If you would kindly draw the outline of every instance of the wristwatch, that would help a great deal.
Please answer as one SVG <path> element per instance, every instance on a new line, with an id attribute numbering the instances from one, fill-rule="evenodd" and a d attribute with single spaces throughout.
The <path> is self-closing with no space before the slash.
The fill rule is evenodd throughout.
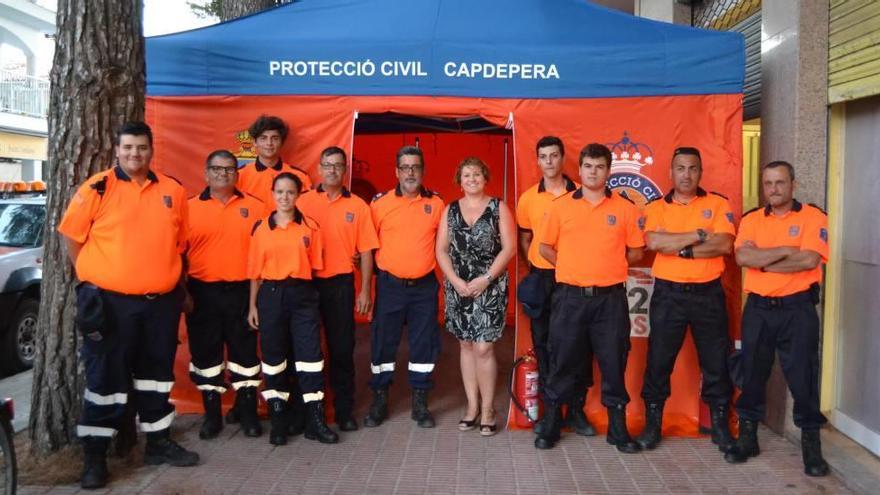
<path id="1" fill-rule="evenodd" d="M 696 232 L 698 236 L 699 239 L 698 243 L 700 244 L 704 243 L 707 239 L 708 237 L 708 233 L 703 229 L 697 229 Z"/>
<path id="2" fill-rule="evenodd" d="M 679 257 L 689 259 L 694 259 L 693 246 L 686 246 L 679 251 L 678 254 Z"/>

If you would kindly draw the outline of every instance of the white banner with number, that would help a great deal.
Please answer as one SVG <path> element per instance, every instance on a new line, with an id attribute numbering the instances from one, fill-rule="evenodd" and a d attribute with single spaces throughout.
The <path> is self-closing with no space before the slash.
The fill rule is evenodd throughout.
<path id="1" fill-rule="evenodd" d="M 654 281 L 650 268 L 629 268 L 628 272 L 627 289 L 627 294 L 629 305 L 629 311 L 631 326 L 631 337 L 639 337 L 646 338 L 650 335 L 649 312 L 649 305 L 654 286 Z"/>

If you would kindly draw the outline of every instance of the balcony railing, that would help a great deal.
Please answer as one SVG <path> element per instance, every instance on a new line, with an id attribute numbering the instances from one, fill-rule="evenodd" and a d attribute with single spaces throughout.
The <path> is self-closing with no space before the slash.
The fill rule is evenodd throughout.
<path id="1" fill-rule="evenodd" d="M 46 119 L 49 100 L 49 80 L 15 73 L 10 71 L 0 70 L 0 112 L 4 112 Z"/>

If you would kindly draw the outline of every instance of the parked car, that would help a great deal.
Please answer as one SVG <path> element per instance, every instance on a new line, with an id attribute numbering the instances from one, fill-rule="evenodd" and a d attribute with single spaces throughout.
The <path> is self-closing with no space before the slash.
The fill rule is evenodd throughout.
<path id="1" fill-rule="evenodd" d="M 44 194 L 22 194 L 0 198 L 0 368 L 0 372 L 13 373 L 32 367 L 36 348 L 35 343 L 42 274 L 42 263 L 46 199 Z"/>

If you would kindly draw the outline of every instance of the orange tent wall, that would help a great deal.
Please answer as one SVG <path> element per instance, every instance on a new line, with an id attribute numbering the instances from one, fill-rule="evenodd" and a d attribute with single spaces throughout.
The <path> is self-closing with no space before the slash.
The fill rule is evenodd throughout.
<path id="1" fill-rule="evenodd" d="M 701 149 L 704 164 L 703 187 L 727 195 L 738 220 L 742 208 L 741 189 L 742 149 L 741 145 L 742 95 L 698 95 L 667 97 L 541 100 L 435 97 L 271 96 L 185 97 L 148 97 L 147 118 L 155 133 L 154 167 L 179 179 L 191 194 L 203 188 L 203 158 L 215 148 L 227 148 L 239 155 L 247 153 L 249 145 L 239 137 L 260 112 L 282 116 L 291 126 L 291 134 L 282 151 L 285 160 L 309 171 L 314 179 L 318 155 L 324 147 L 334 145 L 358 152 L 357 142 L 368 136 L 354 136 L 356 114 L 391 112 L 414 115 L 456 117 L 477 115 L 498 126 L 513 129 L 513 184 L 511 200 L 541 178 L 535 163 L 534 145 L 542 135 L 558 135 L 567 145 L 566 172 L 575 177 L 578 148 L 589 142 L 615 143 L 626 133 L 631 139 L 649 145 L 654 163 L 639 171 L 664 190 L 669 188 L 668 164 L 675 146 L 696 146 Z M 672 381 L 673 395 L 667 403 L 665 432 L 684 435 L 696 434 L 699 414 L 699 371 L 693 346 L 687 343 L 678 360 Z M 638 398 L 644 369 L 647 338 L 634 337 L 627 370 L 627 388 L 633 400 L 629 407 L 633 426 L 642 422 L 642 401 Z M 178 354 L 177 383 L 173 394 L 180 412 L 200 411 L 199 399 L 186 374 L 187 353 L 184 345 Z M 739 329 L 740 299 L 739 271 L 729 259 L 723 282 L 727 291 L 731 333 Z M 527 320 L 517 307 L 517 356 L 531 346 Z M 605 424 L 597 386 L 590 390 L 587 412 L 596 424 Z M 452 177 L 433 176 L 430 160 L 426 185 L 439 188 Z M 450 166 L 462 157 L 441 155 L 437 162 Z M 388 167 L 394 155 L 374 159 Z M 524 265 L 515 266 L 520 277 L 526 273 Z M 447 201 L 458 195 L 444 196 Z"/>

